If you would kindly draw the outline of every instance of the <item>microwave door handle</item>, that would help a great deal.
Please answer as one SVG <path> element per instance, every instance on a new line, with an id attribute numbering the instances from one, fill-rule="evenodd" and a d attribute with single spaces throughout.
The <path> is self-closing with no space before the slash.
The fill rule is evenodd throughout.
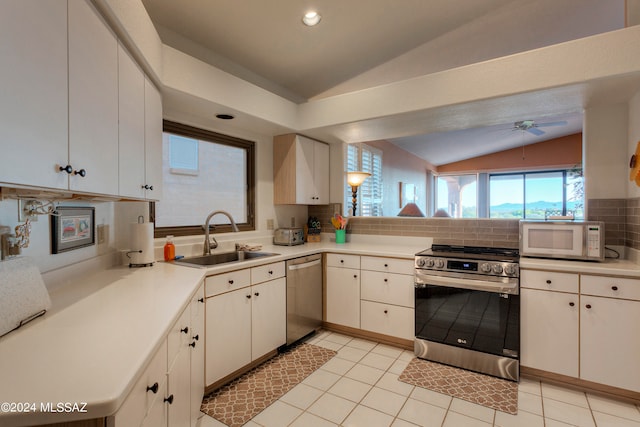
<path id="1" fill-rule="evenodd" d="M 423 285 L 434 285 L 466 289 L 492 292 L 497 293 L 503 293 L 517 295 L 519 292 L 517 282 L 504 283 L 481 280 L 458 278 L 453 278 L 437 276 L 431 276 L 416 274 L 416 284 Z"/>

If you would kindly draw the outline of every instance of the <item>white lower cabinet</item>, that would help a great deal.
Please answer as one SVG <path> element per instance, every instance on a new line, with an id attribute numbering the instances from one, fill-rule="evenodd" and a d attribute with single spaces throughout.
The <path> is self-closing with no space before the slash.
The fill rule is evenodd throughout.
<path id="1" fill-rule="evenodd" d="M 574 377 L 578 377 L 579 294 L 555 292 L 536 289 L 529 289 L 521 288 L 521 362 L 524 366 Z"/>
<path id="2" fill-rule="evenodd" d="M 195 426 L 200 415 L 199 407 L 204 393 L 204 346 L 199 344 L 202 334 L 195 340 L 193 335 L 202 333 L 197 330 L 203 330 L 204 308 L 204 285 L 201 285 L 195 296 L 176 322 L 116 414 L 107 418 L 107 427 L 135 426 L 156 427 L 186 427 Z M 197 402 L 198 412 L 193 411 Z"/>
<path id="3" fill-rule="evenodd" d="M 355 328 L 360 328 L 360 270 L 351 268 L 335 267 L 328 264 L 326 271 L 326 321 L 328 322 Z"/>
<path id="4" fill-rule="evenodd" d="M 409 340 L 415 339 L 414 328 L 414 309 L 394 305 L 361 300 L 361 329 Z"/>
<path id="5" fill-rule="evenodd" d="M 207 278 L 207 283 L 219 290 L 223 286 L 234 286 L 240 283 L 247 283 L 238 278 L 251 277 L 251 285 L 223 293 L 207 291 L 206 308 L 206 342 L 205 383 L 209 386 L 235 372 L 286 343 L 286 284 L 284 262 L 280 262 L 238 271 Z"/>
<path id="6" fill-rule="evenodd" d="M 634 391 L 640 393 L 640 344 L 637 340 L 640 336 L 640 301 L 635 301 L 583 295 L 581 299 L 580 358 L 580 377 L 586 380 Z"/>
<path id="7" fill-rule="evenodd" d="M 640 334 L 640 280 L 610 276 L 599 276 L 587 274 L 521 270 L 521 323 L 522 327 L 521 342 L 521 363 L 525 366 L 640 393 L 640 344 L 637 339 Z"/>

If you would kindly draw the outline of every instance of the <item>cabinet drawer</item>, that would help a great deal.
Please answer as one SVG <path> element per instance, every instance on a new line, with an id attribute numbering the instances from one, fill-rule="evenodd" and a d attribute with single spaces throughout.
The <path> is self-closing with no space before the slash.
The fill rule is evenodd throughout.
<path id="1" fill-rule="evenodd" d="M 167 354 L 168 367 L 170 368 L 176 355 L 183 349 L 186 350 L 191 338 L 190 332 L 190 321 L 191 319 L 190 308 L 188 305 L 187 307 L 171 329 L 167 338 L 168 356 Z"/>
<path id="2" fill-rule="evenodd" d="M 245 269 L 243 270 L 238 270 L 229 272 L 207 277 L 205 281 L 205 291 L 206 297 L 212 296 L 231 291 L 251 285 L 251 274 L 250 269 Z"/>
<path id="3" fill-rule="evenodd" d="M 613 277 L 581 275 L 581 294 L 635 300 L 640 301 L 640 280 L 636 279 Z"/>
<path id="4" fill-rule="evenodd" d="M 526 288 L 576 293 L 579 293 L 579 275 L 571 273 L 549 272 L 545 271 L 525 270 L 521 270 L 521 287 Z"/>
<path id="5" fill-rule="evenodd" d="M 167 342 L 165 339 L 162 344 L 141 376 L 131 391 L 114 417 L 115 422 L 114 425 L 140 425 L 145 417 L 147 412 L 158 398 L 163 398 L 166 381 L 167 363 Z"/>
<path id="6" fill-rule="evenodd" d="M 411 275 L 414 275 L 414 260 L 377 257 L 363 256 L 361 259 L 361 270 L 367 270 Z"/>
<path id="7" fill-rule="evenodd" d="M 366 330 L 404 339 L 412 340 L 415 338 L 414 327 L 414 309 L 367 301 L 361 301 L 361 328 Z"/>
<path id="8" fill-rule="evenodd" d="M 339 267 L 356 269 L 360 269 L 360 256 L 354 255 L 331 254 L 327 254 L 327 266 L 332 267 Z"/>
<path id="9" fill-rule="evenodd" d="M 385 273 L 383 272 L 362 270 L 361 275 L 361 299 L 414 308 L 414 276 L 410 275 Z"/>
<path id="10" fill-rule="evenodd" d="M 275 279 L 285 276 L 285 262 L 279 262 L 251 268 L 251 283 L 256 284 Z"/>

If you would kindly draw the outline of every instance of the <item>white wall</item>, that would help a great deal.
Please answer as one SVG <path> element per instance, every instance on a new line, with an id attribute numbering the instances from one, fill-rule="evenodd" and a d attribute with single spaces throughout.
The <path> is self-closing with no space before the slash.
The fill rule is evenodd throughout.
<path id="1" fill-rule="evenodd" d="M 626 103 L 585 109 L 584 120 L 583 139 L 584 143 L 583 164 L 585 172 L 585 199 L 602 199 L 627 198 L 627 190 L 628 170 L 625 166 L 628 160 L 627 155 L 628 108 Z"/>

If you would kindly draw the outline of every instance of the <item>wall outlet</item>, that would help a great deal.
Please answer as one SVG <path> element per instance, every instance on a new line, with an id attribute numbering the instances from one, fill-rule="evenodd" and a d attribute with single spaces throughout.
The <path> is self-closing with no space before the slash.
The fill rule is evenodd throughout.
<path id="1" fill-rule="evenodd" d="M 272 219 L 267 219 L 267 230 L 274 230 L 274 220 Z"/>
<path id="2" fill-rule="evenodd" d="M 104 224 L 98 224 L 96 228 L 96 236 L 97 244 L 102 244 L 106 242 L 106 235 L 108 230 L 108 226 Z"/>

